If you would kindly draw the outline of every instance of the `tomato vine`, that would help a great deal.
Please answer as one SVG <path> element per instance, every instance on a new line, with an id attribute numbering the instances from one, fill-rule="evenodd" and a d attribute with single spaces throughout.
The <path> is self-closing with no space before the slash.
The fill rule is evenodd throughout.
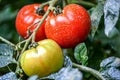
<path id="1" fill-rule="evenodd" d="M 19 64 L 22 53 L 25 51 L 31 41 L 33 42 L 31 43 L 35 43 L 35 37 L 36 33 L 42 24 L 45 19 L 46 19 L 49 14 L 53 9 L 54 5 L 59 1 L 57 0 L 52 0 L 50 1 L 49 1 L 45 3 L 44 3 L 39 7 L 42 7 L 49 4 L 48 10 L 46 12 L 43 16 L 43 18 L 39 21 L 38 26 L 34 29 L 32 34 L 31 34 L 29 38 L 21 42 L 20 42 L 17 44 L 16 45 L 7 40 L 0 36 L 0 40 L 14 47 L 16 51 L 19 50 L 20 47 L 23 43 L 24 45 L 21 51 L 20 50 L 20 54 L 18 60 L 16 71 L 17 75 L 19 72 L 21 74 L 20 64 Z M 103 76 L 101 76 L 101 74 L 97 71 L 88 67 L 83 66 L 73 63 L 73 67 L 77 67 L 78 68 L 82 71 L 88 72 L 94 75 L 97 79 L 101 80 L 105 80 Z M 90 6 L 94 6 L 95 5 L 89 4 Z M 32 25 L 34 25 L 33 23 Z"/>

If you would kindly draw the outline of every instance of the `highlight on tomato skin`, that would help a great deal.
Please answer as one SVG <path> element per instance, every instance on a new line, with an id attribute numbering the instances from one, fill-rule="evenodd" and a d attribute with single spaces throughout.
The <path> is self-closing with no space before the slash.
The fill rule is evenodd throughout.
<path id="1" fill-rule="evenodd" d="M 54 41 L 50 39 L 46 39 L 39 41 L 37 46 L 35 47 L 37 48 L 30 48 L 30 49 L 25 51 L 21 56 L 20 60 L 20 64 L 22 68 L 26 75 L 30 76 L 34 75 L 38 75 L 40 77 L 44 77 L 49 75 L 58 71 L 63 67 L 64 61 L 64 57 L 61 47 Z"/>
<path id="2" fill-rule="evenodd" d="M 85 41 L 85 40 L 87 37 L 90 31 L 91 25 L 91 20 L 89 15 L 86 9 L 79 5 L 75 4 L 70 4 L 66 6 L 65 6 L 63 10 L 63 13 L 60 14 L 56 16 L 51 16 L 47 21 L 45 25 L 45 32 L 48 39 L 52 39 L 56 41 L 61 47 L 66 48 L 70 48 L 74 47 L 79 43 Z"/>
<path id="3" fill-rule="evenodd" d="M 17 15 L 16 20 L 16 29 L 19 34 L 20 35 L 25 39 L 26 39 L 30 36 L 33 31 L 38 25 L 39 21 L 41 20 L 43 16 L 42 15 L 38 15 L 36 12 L 36 11 L 41 4 L 28 4 L 30 5 L 26 5 L 20 9 Z M 37 41 L 41 40 L 46 39 L 45 30 L 45 28 L 44 28 L 47 18 L 42 24 L 40 28 L 39 30 L 38 28 L 38 32 L 37 30 L 35 41 Z M 44 9 L 46 12 L 48 8 L 48 6 L 45 6 Z M 47 16 L 49 17 L 53 14 L 51 13 L 51 14 Z"/>

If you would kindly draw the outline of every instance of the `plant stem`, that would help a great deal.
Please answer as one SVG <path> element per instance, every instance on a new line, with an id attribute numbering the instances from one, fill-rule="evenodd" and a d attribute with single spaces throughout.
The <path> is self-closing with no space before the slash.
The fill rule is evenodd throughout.
<path id="1" fill-rule="evenodd" d="M 49 5 L 48 9 L 41 20 L 38 25 L 33 32 L 33 33 L 32 37 L 33 35 L 32 42 L 34 42 L 36 33 L 41 26 L 44 21 L 47 17 L 51 11 L 52 7 L 55 5 L 58 0 L 53 0 L 49 2 Z"/>
<path id="2" fill-rule="evenodd" d="M 31 35 L 26 41 L 24 46 L 21 52 L 22 54 L 24 52 L 28 45 L 32 37 Z"/>
<path id="3" fill-rule="evenodd" d="M 14 47 L 16 46 L 16 45 L 7 40 L 0 36 L 0 40 Z"/>
<path id="4" fill-rule="evenodd" d="M 102 80 L 106 80 L 99 72 L 91 68 L 85 66 L 79 65 L 75 63 L 71 64 L 75 67 L 76 67 L 80 70 L 86 72 L 88 72 L 95 76 L 97 79 Z"/>
<path id="5" fill-rule="evenodd" d="M 77 3 L 81 5 L 83 5 L 89 7 L 94 7 L 96 5 L 92 3 L 91 2 L 83 1 L 80 0 L 76 1 L 73 0 L 72 3 Z"/>
<path id="6" fill-rule="evenodd" d="M 49 8 L 41 20 L 38 25 L 35 29 L 32 36 L 33 36 L 32 41 L 33 42 L 34 42 L 36 33 L 42 24 L 49 14 L 50 13 L 50 9 Z"/>
<path id="7" fill-rule="evenodd" d="M 41 21 L 36 21 L 38 22 L 34 23 L 28 27 L 28 31 L 30 31 L 31 28 L 35 25 Z"/>
<path id="8" fill-rule="evenodd" d="M 20 49 L 21 47 L 21 45 L 27 41 L 25 40 L 22 41 L 15 45 L 18 46 Z"/>
<path id="9" fill-rule="evenodd" d="M 62 7 L 65 7 L 68 3 L 69 2 L 72 0 L 67 1 L 69 0 L 63 0 L 63 3 L 61 3 L 65 6 Z"/>
<path id="10" fill-rule="evenodd" d="M 56 3 L 58 0 L 51 0 L 53 1 L 49 1 L 49 6 L 48 9 L 38 24 L 38 25 L 34 30 L 30 37 L 27 39 L 26 40 L 25 44 L 18 59 L 17 67 L 15 72 L 18 72 L 19 67 L 20 69 L 20 64 L 19 64 L 21 56 L 26 49 L 31 40 L 32 40 L 33 43 L 35 41 L 35 37 L 36 33 L 44 21 L 47 17 L 51 11 L 53 7 Z M 48 3 L 44 3 L 47 4 L 48 4 Z M 43 3 L 43 5 L 44 5 L 44 4 Z"/>
<path id="11" fill-rule="evenodd" d="M 27 47 L 29 43 L 31 40 L 32 36 L 31 36 L 26 40 L 24 40 L 26 41 L 24 46 L 19 57 L 18 58 L 17 66 L 15 72 L 15 73 L 19 73 L 20 69 L 20 59 L 23 53 Z M 24 41 L 23 41 L 23 42 L 24 42 Z"/>
<path id="12" fill-rule="evenodd" d="M 47 2 L 44 3 L 43 2 L 39 8 L 45 8 L 43 7 L 50 4 L 50 1 Z"/>
<path id="13" fill-rule="evenodd" d="M 42 24 L 49 14 L 52 8 L 58 0 L 51 0 L 53 1 L 49 1 L 49 5 L 48 9 L 38 24 L 38 25 L 34 30 L 31 36 L 27 39 L 25 44 L 21 52 L 22 54 L 24 52 L 28 45 L 31 39 L 32 39 L 32 43 L 33 42 L 35 41 L 35 37 L 36 33 Z"/>

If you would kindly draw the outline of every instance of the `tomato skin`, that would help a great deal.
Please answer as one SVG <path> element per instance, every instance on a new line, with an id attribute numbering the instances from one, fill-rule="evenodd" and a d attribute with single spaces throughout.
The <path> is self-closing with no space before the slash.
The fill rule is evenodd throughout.
<path id="1" fill-rule="evenodd" d="M 28 28 L 33 24 L 39 21 L 42 17 L 42 16 L 35 13 L 37 8 L 41 5 L 39 4 L 31 4 L 27 5 L 21 8 L 17 15 L 16 20 L 16 28 L 18 33 L 25 39 L 27 39 L 30 35 L 28 33 Z M 36 41 L 38 41 L 46 38 L 46 37 L 45 33 L 44 28 L 46 21 L 46 19 L 42 24 L 40 28 L 36 34 L 35 42 Z M 33 32 L 33 30 L 37 27 L 38 23 L 36 24 L 30 28 L 30 31 Z M 46 11 L 48 7 L 46 5 L 44 8 L 45 12 Z"/>
<path id="2" fill-rule="evenodd" d="M 64 61 L 64 57 L 62 51 L 62 50 L 58 44 L 54 41 L 49 39 L 44 39 L 46 40 L 42 40 L 38 42 L 38 46 L 36 48 L 32 48 L 28 50 L 27 50 L 21 55 L 20 62 L 21 66 L 23 70 L 28 76 L 37 75 L 40 77 L 42 77 L 50 75 L 50 74 L 55 72 L 59 70 L 61 68 L 62 68 Z"/>
<path id="3" fill-rule="evenodd" d="M 55 40 L 61 47 L 66 48 L 70 48 L 75 46 L 79 43 L 85 40 L 90 31 L 91 22 L 90 17 L 87 11 L 82 6 L 75 4 L 70 4 L 66 6 L 65 6 L 63 10 L 63 13 L 60 14 L 56 16 L 51 16 L 46 23 L 45 27 L 45 31 L 47 38 Z"/>

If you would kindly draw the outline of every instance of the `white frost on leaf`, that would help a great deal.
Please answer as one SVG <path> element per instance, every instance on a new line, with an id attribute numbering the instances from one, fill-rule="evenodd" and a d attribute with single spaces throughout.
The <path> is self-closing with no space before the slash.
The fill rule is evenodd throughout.
<path id="1" fill-rule="evenodd" d="M 82 80 L 83 76 L 81 72 L 76 68 L 73 68 L 70 67 L 66 68 L 62 68 L 59 72 L 58 74 L 60 75 L 56 77 L 55 80 Z"/>
<path id="2" fill-rule="evenodd" d="M 90 17 L 91 17 L 92 27 L 91 36 L 94 37 L 99 25 L 101 18 L 103 14 L 103 4 L 98 4 L 94 9 Z"/>
<path id="3" fill-rule="evenodd" d="M 105 27 L 105 33 L 107 37 L 113 37 L 117 32 L 118 34 L 118 31 L 115 26 L 118 20 L 119 16 L 120 5 L 118 4 L 120 4 L 120 0 L 106 0 L 106 2 L 104 6 L 104 13 Z"/>
<path id="4" fill-rule="evenodd" d="M 64 67 L 57 72 L 50 75 L 46 77 L 40 78 L 41 79 L 48 79 L 61 80 L 82 80 L 83 76 L 82 72 L 80 71 L 76 68 L 72 68 L 72 62 L 69 57 L 65 56 L 65 58 Z"/>

